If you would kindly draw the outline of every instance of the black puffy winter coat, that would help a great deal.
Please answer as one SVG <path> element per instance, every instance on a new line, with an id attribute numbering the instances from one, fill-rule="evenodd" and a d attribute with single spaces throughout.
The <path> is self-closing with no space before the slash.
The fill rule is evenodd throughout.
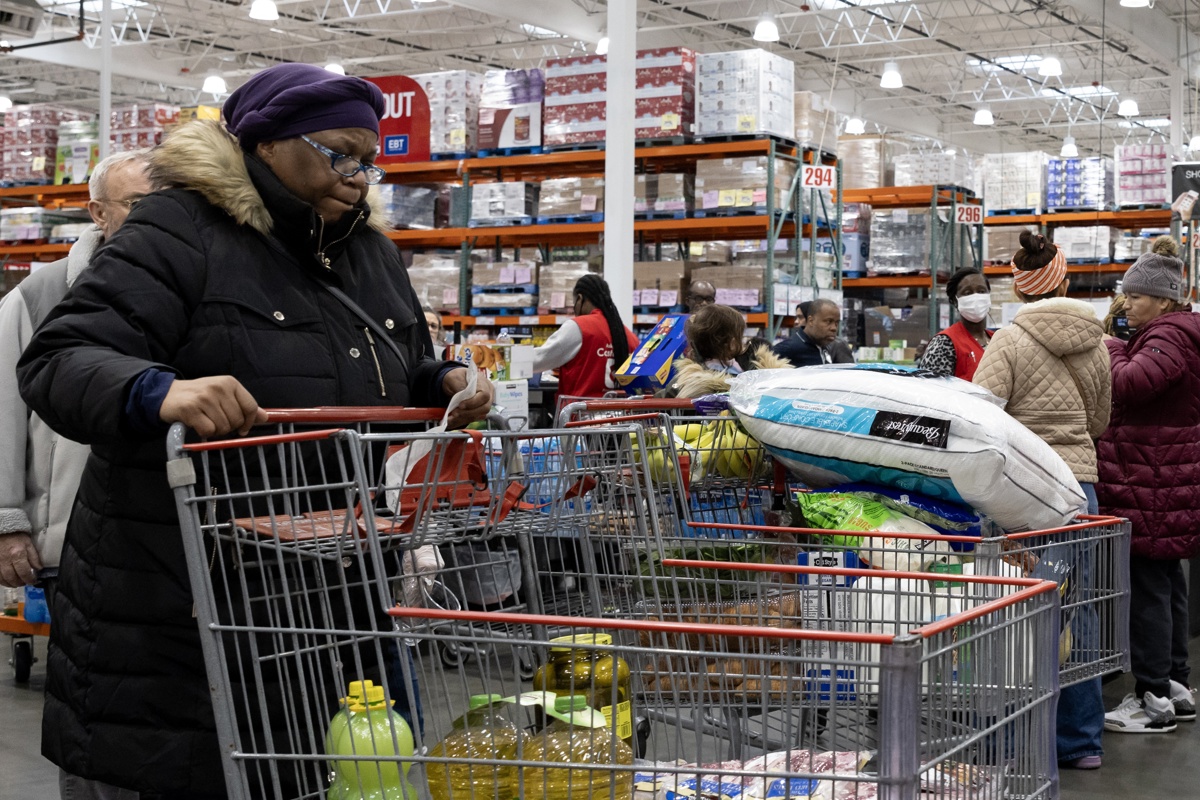
<path id="1" fill-rule="evenodd" d="M 378 231 L 366 204 L 335 225 L 323 226 L 311 207 L 292 195 L 263 163 L 245 153 L 214 123 L 195 123 L 174 134 L 154 155 L 154 179 L 169 187 L 141 201 L 34 338 L 18 367 L 22 396 L 59 434 L 93 446 L 66 535 L 50 643 L 42 753 L 70 773 L 154 794 L 224 791 L 210 699 L 175 506 L 165 475 L 165 439 L 132 433 L 123 418 L 127 394 L 136 377 L 152 366 L 186 379 L 232 374 L 263 407 L 305 407 L 323 405 L 446 405 L 437 379 L 448 364 L 433 360 L 429 334 L 396 246 Z M 320 285 L 324 280 L 336 284 L 393 336 L 408 364 L 372 337 L 365 325 Z"/>

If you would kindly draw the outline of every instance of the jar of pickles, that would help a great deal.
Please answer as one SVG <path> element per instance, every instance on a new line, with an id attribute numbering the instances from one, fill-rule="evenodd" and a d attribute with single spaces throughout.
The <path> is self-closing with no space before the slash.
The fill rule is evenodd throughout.
<path id="1" fill-rule="evenodd" d="M 586 647 L 591 645 L 606 646 L 613 644 L 610 634 L 598 633 L 559 637 L 551 640 L 550 661 L 536 671 L 533 682 L 534 689 L 553 692 L 559 695 L 582 695 L 588 697 L 588 703 L 603 714 L 611 729 L 628 745 L 633 746 L 633 716 L 630 668 L 623 659 L 610 653 Z M 615 689 L 615 721 L 614 716 L 614 685 Z"/>

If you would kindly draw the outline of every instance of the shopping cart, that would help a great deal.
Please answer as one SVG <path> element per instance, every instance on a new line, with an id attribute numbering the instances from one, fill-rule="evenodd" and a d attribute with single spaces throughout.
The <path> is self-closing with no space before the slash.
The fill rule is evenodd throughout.
<path id="1" fill-rule="evenodd" d="M 1057 581 L 1061 587 L 1061 634 L 1059 642 L 1060 686 L 1068 686 L 1118 671 L 1129 671 L 1129 600 L 1128 563 L 1130 526 L 1127 520 L 1113 517 L 1082 515 L 1072 524 L 1053 529 L 982 537 L 859 531 L 849 532 L 810 528 L 692 523 L 693 527 L 718 537 L 756 544 L 761 560 L 780 562 L 858 564 L 884 570 L 917 569 L 939 573 L 1000 576 L 1027 576 Z"/>
<path id="2" fill-rule="evenodd" d="M 686 523 L 693 521 L 758 524 L 776 521 L 780 502 L 787 492 L 786 473 L 759 444 L 741 431 L 736 419 L 688 399 L 637 397 L 583 401 L 564 406 L 559 417 L 560 427 L 571 428 L 590 421 L 609 420 L 638 421 L 647 430 L 638 445 L 644 450 L 651 481 L 658 486 L 676 491 L 675 529 L 684 536 L 696 534 Z"/>

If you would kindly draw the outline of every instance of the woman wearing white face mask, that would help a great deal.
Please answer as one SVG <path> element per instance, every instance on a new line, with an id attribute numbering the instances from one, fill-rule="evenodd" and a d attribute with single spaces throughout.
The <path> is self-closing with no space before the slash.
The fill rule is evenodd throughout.
<path id="1" fill-rule="evenodd" d="M 1022 248 L 1013 259 L 1014 291 L 1025 304 L 1015 316 L 1012 324 L 996 333 L 972 380 L 1007 401 L 1006 411 L 1049 444 L 1070 467 L 1088 499 L 1081 512 L 1096 514 L 1098 509 L 1094 485 L 1098 478 L 1095 440 L 1103 434 L 1109 423 L 1112 392 L 1108 351 L 1103 342 L 1103 328 L 1091 305 L 1065 297 L 1069 287 L 1067 264 L 1062 252 L 1040 235 L 1027 232 L 1021 235 Z M 1099 677 L 1061 689 L 1058 703 L 1056 740 L 1059 765 L 1076 769 L 1095 769 L 1101 766 L 1104 714 Z M 1087 594 L 1095 554 L 1083 546 L 1070 546 L 1063 558 L 1072 561 L 1072 579 L 1081 598 Z M 1094 647 L 1098 622 L 1089 606 L 1076 612 L 1071 627 L 1076 650 Z"/>
<path id="2" fill-rule="evenodd" d="M 947 296 L 960 318 L 958 322 L 936 335 L 925 350 L 920 363 L 922 368 L 940 375 L 954 376 L 968 381 L 972 379 L 992 335 L 987 329 L 987 318 L 991 305 L 990 288 L 986 277 L 977 270 L 963 268 L 954 273 L 947 285 Z"/>

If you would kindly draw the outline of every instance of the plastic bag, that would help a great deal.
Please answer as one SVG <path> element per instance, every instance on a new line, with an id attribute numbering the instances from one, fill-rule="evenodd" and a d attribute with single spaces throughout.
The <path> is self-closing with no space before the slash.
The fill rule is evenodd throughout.
<path id="1" fill-rule="evenodd" d="M 829 493 L 798 493 L 797 501 L 810 526 L 830 530 L 922 534 L 915 538 L 901 537 L 857 536 L 852 534 L 833 534 L 822 537 L 823 543 L 853 548 L 861 560 L 874 568 L 901 571 L 926 571 L 933 562 L 953 555 L 953 550 L 935 529 L 859 494 Z"/>

